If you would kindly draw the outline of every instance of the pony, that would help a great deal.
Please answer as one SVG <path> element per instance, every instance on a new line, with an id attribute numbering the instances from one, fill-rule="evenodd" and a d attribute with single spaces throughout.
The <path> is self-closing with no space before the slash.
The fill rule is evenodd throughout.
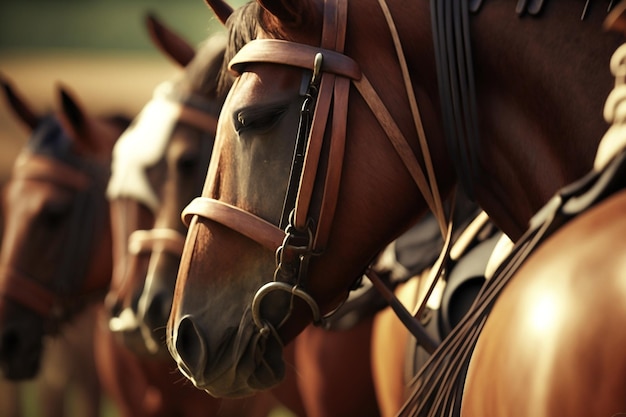
<path id="1" fill-rule="evenodd" d="M 217 74 L 221 68 L 222 56 L 216 54 L 224 44 L 223 37 L 212 38 L 198 52 L 151 16 L 148 20 L 151 35 L 155 44 L 184 70 L 173 82 L 158 87 L 158 94 L 120 140 L 114 152 L 113 175 L 109 184 L 110 202 L 115 211 L 124 215 L 114 216 L 114 239 L 118 248 L 115 253 L 125 254 L 127 266 L 114 267 L 125 275 L 115 276 L 107 299 L 111 308 L 110 329 L 116 329 L 127 340 L 142 335 L 146 345 L 139 349 L 160 356 L 167 353 L 164 331 L 169 313 L 186 227 L 178 214 L 201 191 L 211 153 L 217 118 L 224 96 L 217 93 Z M 360 415 L 377 414 L 369 367 L 367 349 L 347 360 L 340 352 L 369 342 L 371 322 L 366 320 L 348 331 L 319 331 L 315 329 L 305 332 L 291 349 L 292 370 L 287 381 L 272 390 L 272 395 L 297 415 L 318 416 L 343 415 L 356 411 Z M 326 382 L 328 378 L 320 376 L 318 361 L 330 362 L 340 358 L 341 362 L 336 362 L 334 380 L 352 379 L 354 398 L 336 394 L 337 390 Z M 141 213 L 141 209 L 154 215 L 154 226 L 141 231 L 133 221 L 138 217 L 128 216 L 128 212 Z M 171 105 L 162 113 L 156 113 L 156 105 L 169 97 Z M 131 149 L 153 148 L 152 156 Z M 364 401 L 361 394 L 368 389 L 372 395 Z M 127 210 L 130 203 L 138 207 L 132 211 Z M 317 361 L 311 358 L 311 354 L 319 355 Z M 155 133 L 155 123 L 159 123 L 159 131 Z M 115 207 L 124 203 L 124 209 Z M 167 117 L 174 118 L 168 124 Z M 154 133 L 148 136 L 146 129 Z"/>
<path id="2" fill-rule="evenodd" d="M 596 149 L 607 127 L 602 115 L 603 102 L 614 85 L 607 66 L 623 36 L 602 30 L 604 12 L 590 7 L 581 22 L 581 6 L 570 2 L 518 2 L 517 16 L 512 2 L 373 2 L 260 0 L 231 12 L 222 0 L 209 2 L 222 21 L 227 21 L 232 47 L 226 61 L 237 76 L 221 111 L 214 150 L 203 192 L 183 213 L 189 225 L 168 326 L 168 345 L 182 372 L 199 387 L 221 397 L 244 395 L 276 385 L 285 373 L 281 349 L 311 322 L 319 323 L 342 302 L 378 252 L 430 209 L 436 214 L 443 235 L 449 232 L 444 201 L 459 183 L 511 240 L 522 242 L 532 217 L 549 202 L 554 206 L 563 198 L 551 199 L 557 192 L 592 171 Z M 436 347 L 428 369 L 456 382 L 450 386 L 421 376 L 405 413 L 459 414 L 462 405 L 465 415 L 533 415 L 538 409 L 554 415 L 556 406 L 575 396 L 576 407 L 567 407 L 569 415 L 611 415 L 624 409 L 625 368 L 623 356 L 612 349 L 623 344 L 623 333 L 614 330 L 623 322 L 623 265 L 615 254 L 623 250 L 621 211 L 625 194 L 618 193 L 580 215 L 537 247 L 526 266 L 514 273 L 514 284 L 502 287 L 499 301 L 489 304 L 490 317 L 480 316 L 482 298 L 468 315 L 485 326 L 463 339 L 467 326 Z M 538 306 L 558 300 L 557 306 L 577 306 L 552 311 L 551 332 L 520 325 Z M 543 283 L 552 296 L 547 303 L 535 303 Z M 447 367 L 462 346 L 466 362 Z M 578 322 L 592 315 L 596 318 L 582 335 Z M 523 341 L 538 341 L 550 351 L 536 350 Z M 598 266 L 602 284 L 589 288 Z M 598 314 L 598 300 L 607 297 L 612 301 Z M 600 384 L 593 369 L 607 376 Z M 510 364 L 490 375 L 497 364 Z M 602 355 L 596 353 L 602 336 Z M 440 394 L 452 394 L 444 402 Z"/>
<path id="3" fill-rule="evenodd" d="M 67 87 L 58 87 L 62 111 L 41 117 L 4 77 L 2 87 L 13 110 L 32 132 L 30 139 L 19 154 L 3 193 L 4 233 L 1 253 L 0 297 L 0 366 L 6 378 L 14 381 L 37 377 L 44 415 L 62 415 L 68 383 L 74 382 L 80 395 L 82 411 L 85 415 L 97 416 L 100 412 L 101 389 L 95 370 L 93 351 L 93 332 L 98 298 L 103 296 L 109 281 L 110 269 L 105 261 L 110 241 L 92 239 L 92 234 L 105 227 L 108 217 L 102 207 L 109 163 L 104 155 L 112 149 L 112 143 L 127 124 L 123 117 L 90 118 Z M 45 336 L 56 336 L 46 342 L 43 353 Z"/>

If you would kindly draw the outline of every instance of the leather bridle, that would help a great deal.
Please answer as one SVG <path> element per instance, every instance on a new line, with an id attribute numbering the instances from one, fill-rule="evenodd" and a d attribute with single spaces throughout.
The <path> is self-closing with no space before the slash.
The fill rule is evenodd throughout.
<path id="1" fill-rule="evenodd" d="M 108 281 L 102 285 L 82 280 L 86 273 L 90 254 L 94 243 L 93 236 L 98 232 L 92 229 L 90 234 L 86 228 L 102 223 L 103 209 L 97 201 L 99 195 L 104 195 L 105 180 L 108 176 L 95 164 L 85 163 L 75 167 L 44 155 L 27 152 L 21 155 L 13 173 L 12 181 L 29 181 L 49 183 L 74 191 L 72 210 L 68 215 L 71 219 L 68 234 L 69 247 L 63 248 L 63 258 L 59 260 L 61 266 L 51 282 L 58 285 L 52 289 L 35 278 L 23 273 L 17 265 L 9 264 L 2 265 L 4 279 L 0 283 L 0 295 L 9 299 L 33 311 L 53 326 L 63 321 L 88 303 L 102 297 L 107 289 Z M 87 290 L 69 291 L 82 282 L 81 288 Z"/>
<path id="2" fill-rule="evenodd" d="M 195 93 L 180 92 L 173 83 L 167 82 L 158 86 L 155 90 L 155 96 L 167 102 L 173 112 L 176 124 L 185 124 L 207 135 L 215 137 L 217 125 L 217 115 L 220 108 L 215 102 Z M 182 256 L 185 234 L 173 228 L 155 228 L 147 230 L 139 230 L 131 225 L 126 224 L 128 230 L 134 230 L 128 237 L 126 249 L 130 256 L 147 255 L 154 252 L 163 251 L 175 256 Z M 143 203 L 147 207 L 156 215 L 161 205 L 157 198 L 147 200 L 143 195 L 133 193 L 136 190 L 115 189 L 115 191 L 109 190 L 108 196 L 109 200 L 124 197 Z M 126 275 L 124 280 L 117 289 L 116 299 L 121 299 L 131 293 L 133 285 L 137 285 L 137 279 L 129 279 Z M 203 140 L 200 152 L 203 157 L 211 154 L 213 141 Z M 148 194 L 153 195 L 152 189 Z M 145 138 L 147 142 L 152 138 Z"/>
<path id="3" fill-rule="evenodd" d="M 256 292 L 252 305 L 253 320 L 261 332 L 267 332 L 269 324 L 260 316 L 260 304 L 264 296 L 274 290 L 288 292 L 306 302 L 312 310 L 313 323 L 320 324 L 324 319 L 316 302 L 306 291 L 308 263 L 312 256 L 322 253 L 325 248 L 332 224 L 338 196 L 345 144 L 349 90 L 352 83 L 367 103 L 437 218 L 443 234 L 447 233 L 447 223 L 435 178 L 422 124 L 395 25 L 384 0 L 378 0 L 388 22 L 400 63 L 426 169 L 424 173 L 412 149 L 382 101 L 355 61 L 343 53 L 347 16 L 347 0 L 325 0 L 321 48 L 283 40 L 269 39 L 257 39 L 246 44 L 229 64 L 231 69 L 240 74 L 248 63 L 273 63 L 314 70 L 307 95 L 316 101 L 310 124 L 303 126 L 303 117 L 300 122 L 299 134 L 308 133 L 306 144 L 296 144 L 296 155 L 298 148 L 306 149 L 302 162 L 302 170 L 293 171 L 300 176 L 290 178 L 289 184 L 297 184 L 297 191 L 293 208 L 289 211 L 290 204 L 283 208 L 283 214 L 289 213 L 287 225 L 281 228 L 251 213 L 224 202 L 206 197 L 197 197 L 182 213 L 183 220 L 193 228 L 199 217 L 217 222 L 251 239 L 276 253 L 276 269 L 273 281 L 267 283 Z M 312 204 L 315 184 L 317 177 L 325 179 L 318 210 L 313 210 Z M 326 172 L 321 172 L 319 162 L 324 137 L 329 138 Z M 294 158 L 291 166 L 296 166 L 299 162 Z M 314 212 L 320 213 L 316 218 L 311 217 Z M 333 122 L 327 126 L 329 116 Z M 303 109 L 304 116 L 310 109 Z M 287 196 L 293 192 L 288 188 Z M 324 136 L 329 128 L 331 133 Z"/>

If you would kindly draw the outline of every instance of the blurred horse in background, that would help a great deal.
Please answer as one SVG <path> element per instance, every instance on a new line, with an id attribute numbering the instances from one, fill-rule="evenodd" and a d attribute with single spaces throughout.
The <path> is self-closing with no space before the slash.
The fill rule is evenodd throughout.
<path id="1" fill-rule="evenodd" d="M 205 172 L 205 166 L 199 162 L 210 155 L 213 143 L 215 116 L 219 111 L 223 98 L 215 95 L 215 77 L 212 71 L 220 71 L 223 40 L 218 37 L 211 37 L 197 51 L 153 15 L 147 15 L 146 25 L 152 40 L 182 71 L 156 88 L 153 96 L 119 140 L 113 151 L 112 172 L 106 193 L 110 208 L 113 245 L 113 277 L 105 301 L 105 314 L 102 328 L 96 334 L 98 368 L 105 384 L 124 416 L 265 416 L 277 403 L 268 392 L 251 399 L 224 401 L 212 397 L 183 381 L 158 335 L 165 325 L 174 283 L 166 283 L 153 290 L 155 295 L 148 303 L 147 309 L 140 309 L 146 302 L 141 300 L 145 277 L 162 266 L 150 258 L 153 248 L 166 263 L 182 244 L 180 233 L 168 226 L 172 216 L 181 223 L 176 208 L 188 189 L 200 188 L 204 174 L 196 175 L 198 170 Z M 184 180 L 174 181 L 166 174 L 171 171 L 182 173 Z M 176 213 L 164 218 L 157 216 L 159 212 Z"/>
<path id="2" fill-rule="evenodd" d="M 93 354 L 93 335 L 97 304 L 107 290 L 111 268 L 107 258 L 111 242 L 99 233 L 108 227 L 108 214 L 102 208 L 105 203 L 104 192 L 109 172 L 110 154 L 114 142 L 129 122 L 122 117 L 94 118 L 87 115 L 78 102 L 65 87 L 59 89 L 62 110 L 55 114 L 40 117 L 4 78 L 1 84 L 14 111 L 31 131 L 31 137 L 15 162 L 12 175 L 5 187 L 3 195 L 4 232 L 1 252 L 0 299 L 0 367 L 5 377 L 14 380 L 30 379 L 39 376 L 43 381 L 41 411 L 46 415 L 63 415 L 69 384 L 77 390 L 82 401 L 81 412 L 87 416 L 99 416 L 101 391 L 95 370 Z M 45 387 L 55 387 L 47 392 Z"/>

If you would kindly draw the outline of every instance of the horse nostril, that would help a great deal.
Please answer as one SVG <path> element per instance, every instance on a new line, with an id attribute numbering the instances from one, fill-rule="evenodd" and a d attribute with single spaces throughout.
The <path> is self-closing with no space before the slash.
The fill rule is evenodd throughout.
<path id="1" fill-rule="evenodd" d="M 0 338 L 0 356 L 1 358 L 9 360 L 15 356 L 21 349 L 21 344 L 19 334 L 15 329 L 6 329 L 2 334 Z"/>
<path id="2" fill-rule="evenodd" d="M 179 323 L 175 345 L 178 355 L 190 372 L 194 375 L 201 375 L 207 360 L 207 345 L 205 340 L 191 316 L 184 316 Z"/>

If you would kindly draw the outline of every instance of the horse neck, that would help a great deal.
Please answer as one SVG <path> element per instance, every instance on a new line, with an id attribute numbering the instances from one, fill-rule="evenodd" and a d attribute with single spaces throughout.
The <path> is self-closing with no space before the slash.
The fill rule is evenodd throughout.
<path id="1" fill-rule="evenodd" d="M 479 166 L 472 177 L 476 201 L 511 238 L 519 237 L 527 227 L 530 217 L 548 201 L 558 189 L 579 178 L 590 170 L 598 143 L 608 126 L 601 116 L 604 102 L 613 85 L 613 79 L 609 71 L 609 58 L 621 41 L 620 37 L 605 32 L 601 26 L 607 12 L 602 8 L 593 9 L 581 22 L 582 5 L 572 2 L 550 2 L 539 17 L 517 15 L 512 2 L 485 2 L 479 12 L 470 16 L 470 27 L 473 63 L 475 74 L 479 142 L 474 147 Z M 439 93 L 428 86 L 436 75 L 435 68 L 427 63 L 433 62 L 430 13 L 417 13 L 419 20 L 411 23 L 417 27 L 407 39 L 413 39 L 412 44 L 424 44 L 421 50 L 413 50 L 408 62 L 416 69 L 414 79 L 439 107 Z M 431 148 L 440 139 L 427 132 Z"/>
<path id="2" fill-rule="evenodd" d="M 473 146 L 478 163 L 472 178 L 475 199 L 500 227 L 512 238 L 519 237 L 527 227 L 529 219 L 562 187 L 581 177 L 591 169 L 598 143 L 608 126 L 601 116 L 604 102 L 614 84 L 609 69 L 610 57 L 622 40 L 620 36 L 607 33 L 601 27 L 607 12 L 602 8 L 595 8 L 581 21 L 582 5 L 572 2 L 549 2 L 540 16 L 517 16 L 514 2 L 485 2 L 478 13 L 470 15 L 470 26 L 473 66 L 475 71 L 479 142 Z M 388 3 L 402 40 L 424 124 L 438 179 L 444 195 L 448 192 L 450 158 L 443 144 L 443 125 L 434 56 L 430 9 L 422 4 Z M 397 60 L 391 41 L 383 38 L 389 33 L 377 2 L 372 2 L 370 6 L 351 7 L 353 17 L 348 26 L 347 54 L 356 59 L 386 103 L 403 100 L 398 93 L 404 90 L 393 64 Z M 410 117 L 402 113 L 393 113 L 406 136 L 416 138 Z M 377 72 L 383 60 L 392 64 Z M 408 103 L 397 106 L 400 112 L 407 111 Z M 371 49 L 374 45 L 383 45 L 374 54 Z M 416 140 L 412 147 L 419 154 Z"/>

